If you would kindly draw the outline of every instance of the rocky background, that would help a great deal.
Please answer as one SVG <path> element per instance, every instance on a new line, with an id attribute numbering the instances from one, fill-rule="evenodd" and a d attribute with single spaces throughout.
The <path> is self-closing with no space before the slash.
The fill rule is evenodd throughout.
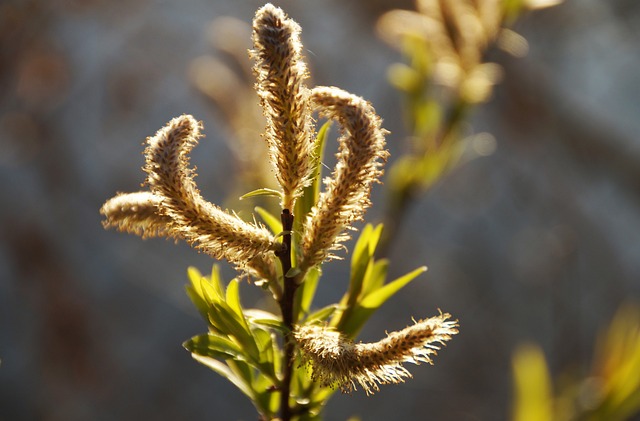
<path id="1" fill-rule="evenodd" d="M 3 0 L 0 11 L 0 420 L 113 420 L 158 419 L 256 420 L 251 404 L 232 385 L 192 360 L 180 343 L 205 329 L 183 291 L 189 264 L 206 273 L 214 262 L 183 244 L 139 238 L 101 229 L 99 207 L 117 191 L 136 191 L 143 178 L 142 142 L 174 116 L 188 112 L 204 122 L 207 136 L 193 153 L 202 194 L 214 203 L 225 203 L 234 192 L 232 183 L 239 166 L 228 140 L 228 120 L 193 84 L 193 61 L 212 52 L 210 21 L 228 15 L 249 23 L 261 2 L 222 0 L 48 0 Z M 562 5 L 527 16 L 515 28 L 531 42 L 529 56 L 517 60 L 496 52 L 493 58 L 505 67 L 505 77 L 489 103 L 475 111 L 469 131 L 493 133 L 497 141 L 496 153 L 466 163 L 441 182 L 411 210 L 391 255 L 391 275 L 399 275 L 425 263 L 431 270 L 386 305 L 362 334 L 368 340 L 443 309 L 460 319 L 461 331 L 431 366 L 409 367 L 416 378 L 400 386 L 388 386 L 371 399 L 359 392 L 331 399 L 326 419 L 339 421 L 358 414 L 362 419 L 507 420 L 511 403 L 511 354 L 517 345 L 528 340 L 541 345 L 555 374 L 588 369 L 597 332 L 606 326 L 619 304 L 640 298 L 640 40 L 640 3 L 632 0 L 568 0 Z M 389 146 L 393 154 L 401 153 L 404 130 L 398 93 L 386 83 L 386 68 L 400 57 L 377 38 L 373 25 L 385 9 L 413 7 L 409 1 L 275 0 L 299 24 L 315 84 L 339 86 L 371 100 L 391 131 Z M 346 288 L 348 263 L 336 261 L 327 265 L 318 298 L 320 306 L 337 299 Z M 245 306 L 260 305 L 260 292 L 245 284 Z M 379 220 L 384 199 L 378 190 L 368 220 Z"/>

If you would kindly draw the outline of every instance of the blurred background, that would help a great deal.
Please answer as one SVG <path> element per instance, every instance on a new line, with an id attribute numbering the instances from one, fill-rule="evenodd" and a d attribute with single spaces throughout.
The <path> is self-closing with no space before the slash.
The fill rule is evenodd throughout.
<path id="1" fill-rule="evenodd" d="M 240 89 L 228 89 L 222 102 L 206 87 L 223 80 L 229 87 L 250 86 L 249 59 L 238 61 L 232 54 L 251 47 L 245 28 L 211 22 L 225 16 L 249 23 L 262 2 L 221 0 L 88 0 L 3 0 L 0 11 L 0 420 L 257 419 L 250 402 L 224 379 L 193 361 L 180 343 L 206 329 L 184 292 L 188 265 L 207 273 L 214 262 L 183 245 L 102 230 L 99 207 L 117 192 L 137 191 L 143 179 L 143 141 L 173 117 L 188 112 L 204 122 L 206 136 L 193 153 L 200 190 L 209 201 L 235 207 L 242 192 L 233 181 L 265 165 L 250 142 L 260 145 L 257 102 Z M 438 356 L 434 367 L 409 367 L 415 378 L 402 385 L 385 387 L 375 396 L 335 394 L 326 411 L 327 420 L 343 420 L 353 415 L 368 419 L 509 420 L 513 404 L 512 355 L 521 343 L 538 343 L 554 378 L 585 377 L 592 370 L 595 343 L 620 306 L 640 298 L 640 47 L 640 3 L 632 0 L 573 0 L 522 17 L 514 28 L 529 41 L 529 53 L 523 59 L 492 51 L 490 58 L 503 66 L 503 77 L 488 102 L 475 108 L 465 124 L 468 133 L 490 132 L 496 142 L 489 152 L 456 167 L 412 204 L 389 252 L 392 278 L 426 263 L 430 270 L 380 310 L 362 334 L 372 340 L 441 309 L 460 319 L 461 331 Z M 387 68 L 402 57 L 380 39 L 375 30 L 377 19 L 390 8 L 415 8 L 411 1 L 372 0 L 274 1 L 303 27 L 302 39 L 315 85 L 336 85 L 372 101 L 389 131 L 390 165 L 406 148 L 400 93 L 387 82 Z M 318 307 L 340 298 L 348 282 L 348 262 L 335 261 L 325 266 Z M 385 209 L 383 187 L 378 186 L 367 221 L 381 221 Z M 261 306 L 259 289 L 243 284 L 244 306 Z M 225 266 L 227 280 L 235 275 Z"/>

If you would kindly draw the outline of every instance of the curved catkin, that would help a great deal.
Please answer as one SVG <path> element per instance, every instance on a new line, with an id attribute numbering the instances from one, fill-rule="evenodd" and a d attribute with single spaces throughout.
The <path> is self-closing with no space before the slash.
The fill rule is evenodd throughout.
<path id="1" fill-rule="evenodd" d="M 339 122 L 342 128 L 342 135 L 339 141 L 339 149 L 337 155 L 337 163 L 331 178 L 325 179 L 325 191 L 321 193 L 318 202 L 311 212 L 305 223 L 303 241 L 303 260 L 301 264 L 303 270 L 321 263 L 327 258 L 333 257 L 330 252 L 339 248 L 341 243 L 349 237 L 343 231 L 355 221 L 361 219 L 365 211 L 370 205 L 369 199 L 372 183 L 377 180 L 382 173 L 381 168 L 387 156 L 384 137 L 386 132 L 381 126 L 381 120 L 370 103 L 361 98 L 335 87 L 319 87 L 313 89 L 311 98 L 320 110 L 321 114 Z"/>
<path id="2" fill-rule="evenodd" d="M 301 193 L 304 186 L 308 184 L 312 169 L 311 162 L 311 154 L 313 145 L 312 128 L 313 123 L 308 98 L 308 90 L 303 83 L 308 77 L 307 67 L 301 55 L 300 28 L 296 22 L 288 18 L 282 10 L 270 4 L 267 4 L 257 11 L 253 23 L 253 45 L 252 56 L 255 60 L 254 72 L 257 78 L 256 87 L 267 122 L 265 136 L 270 152 L 270 159 L 275 170 L 277 179 L 283 190 L 283 208 L 293 210 L 294 201 Z"/>
<path id="3" fill-rule="evenodd" d="M 192 116 L 184 115 L 173 119 L 154 136 L 147 139 L 146 162 L 144 169 L 147 174 L 147 182 L 153 194 L 162 198 L 159 209 L 161 215 L 170 218 L 171 222 L 168 228 L 172 234 L 217 259 L 225 259 L 241 268 L 246 269 L 247 263 L 260 254 L 275 250 L 280 246 L 266 228 L 245 222 L 237 216 L 226 212 L 202 198 L 194 182 L 194 172 L 189 166 L 188 154 L 197 143 L 200 133 L 200 125 Z"/>
<path id="4" fill-rule="evenodd" d="M 172 221 L 168 216 L 159 214 L 159 206 L 162 198 L 149 192 L 142 191 L 131 193 L 121 193 L 106 201 L 99 211 L 106 218 L 103 222 L 104 228 L 115 228 L 120 231 L 135 234 L 145 238 L 164 236 L 172 236 L 167 225 Z"/>
<path id="5" fill-rule="evenodd" d="M 369 396 L 379 389 L 380 384 L 400 383 L 412 375 L 402 364 L 407 362 L 418 364 L 425 362 L 432 365 L 432 357 L 440 347 L 454 335 L 458 333 L 457 322 L 448 320 L 451 316 L 445 313 L 438 316 L 416 322 L 411 326 L 399 331 L 388 333 L 387 337 L 375 343 L 355 343 L 329 326 L 312 325 L 298 326 L 294 332 L 294 337 L 303 354 L 303 358 L 311 364 L 313 380 L 320 382 L 323 386 L 340 387 L 343 392 L 352 392 L 357 381 Z"/>

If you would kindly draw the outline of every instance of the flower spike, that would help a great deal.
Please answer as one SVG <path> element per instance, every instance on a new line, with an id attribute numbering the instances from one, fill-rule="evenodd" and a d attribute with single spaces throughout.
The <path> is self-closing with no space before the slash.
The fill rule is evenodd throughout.
<path id="1" fill-rule="evenodd" d="M 375 343 L 355 343 L 331 327 L 316 325 L 307 325 L 299 327 L 294 332 L 294 336 L 303 353 L 303 357 L 313 368 L 312 378 L 326 386 L 339 386 L 343 392 L 352 392 L 355 388 L 355 382 L 359 383 L 368 395 L 379 390 L 379 384 L 402 383 L 406 377 L 413 377 L 402 364 L 406 362 L 417 364 L 425 362 L 432 364 L 432 355 L 454 335 L 458 333 L 456 321 L 449 321 L 450 315 L 442 312 L 439 316 L 419 321 L 413 325 L 399 331 L 388 333 L 387 337 Z"/>
<path id="2" fill-rule="evenodd" d="M 215 205 L 203 199 L 194 182 L 195 171 L 190 168 L 188 154 L 197 143 L 200 133 L 200 125 L 192 116 L 184 115 L 173 119 L 161 130 L 147 140 L 145 171 L 148 175 L 146 181 L 153 193 L 161 197 L 160 213 L 171 219 L 170 230 L 178 236 L 197 248 L 217 259 L 225 259 L 242 268 L 257 255 L 279 249 L 279 244 L 266 228 L 245 222 L 237 216 L 224 211 Z"/>
<path id="3" fill-rule="evenodd" d="M 336 257 L 330 252 L 340 248 L 340 243 L 349 238 L 343 231 L 362 216 L 370 204 L 369 198 L 373 181 L 377 182 L 382 173 L 381 167 L 387 156 L 384 137 L 387 131 L 381 128 L 381 120 L 370 103 L 361 98 L 335 87 L 317 87 L 312 90 L 311 99 L 320 110 L 321 115 L 337 120 L 342 127 L 342 135 L 339 141 L 338 161 L 331 178 L 324 179 L 326 190 L 321 194 L 318 202 L 306 220 L 303 241 L 303 253 L 304 257 L 301 267 L 306 269 L 321 263 L 327 258 Z"/>
<path id="4" fill-rule="evenodd" d="M 253 24 L 253 38 L 254 48 L 251 53 L 256 62 L 254 72 L 257 78 L 256 87 L 267 122 L 265 136 L 270 152 L 270 158 L 278 180 L 283 190 L 283 208 L 293 210 L 294 200 L 301 195 L 303 187 L 308 184 L 312 168 L 310 160 L 313 146 L 311 112 L 309 107 L 308 90 L 303 82 L 309 77 L 306 65 L 301 55 L 300 27 L 280 9 L 271 4 L 267 4 L 257 11 Z"/>

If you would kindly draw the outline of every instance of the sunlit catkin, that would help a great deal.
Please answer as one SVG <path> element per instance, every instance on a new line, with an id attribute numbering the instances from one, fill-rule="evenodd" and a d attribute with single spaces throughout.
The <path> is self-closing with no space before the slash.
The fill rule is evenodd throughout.
<path id="1" fill-rule="evenodd" d="M 159 206 L 162 198 L 151 193 L 142 191 L 144 192 L 126 193 L 121 193 L 110 199 L 101 207 L 100 212 L 106 218 L 103 222 L 104 228 L 115 228 L 120 231 L 135 234 L 145 238 L 161 236 L 172 236 L 168 229 L 168 225 L 171 221 L 170 218 L 159 213 Z"/>
<path id="2" fill-rule="evenodd" d="M 359 97 L 334 87 L 317 87 L 312 90 L 311 99 L 319 109 L 321 115 L 338 121 L 342 128 L 342 135 L 339 140 L 339 149 L 337 155 L 337 164 L 331 177 L 324 180 L 326 190 L 321 193 L 318 202 L 311 212 L 305 223 L 303 238 L 303 259 L 301 266 L 303 270 L 316 265 L 333 256 L 331 252 L 339 248 L 341 242 L 349 238 L 343 231 L 355 221 L 361 218 L 370 204 L 369 198 L 372 184 L 381 174 L 381 167 L 387 155 L 384 136 L 386 132 L 381 126 L 381 120 L 370 103 Z"/>
<path id="3" fill-rule="evenodd" d="M 275 169 L 276 176 L 283 190 L 282 208 L 293 210 L 294 201 L 301 193 L 304 186 L 308 184 L 311 171 L 312 131 L 312 119 L 308 101 L 308 90 L 303 83 L 308 77 L 307 67 L 301 55 L 300 28 L 296 22 L 288 18 L 282 10 L 268 3 L 257 11 L 253 24 L 253 45 L 252 56 L 256 61 L 254 69 L 257 79 L 256 87 L 267 122 L 265 136 L 270 152 L 270 159 Z"/>
<path id="4" fill-rule="evenodd" d="M 379 384 L 399 383 L 412 376 L 402 364 L 407 362 L 417 364 L 425 362 L 432 365 L 432 357 L 457 331 L 457 321 L 446 320 L 451 316 L 445 313 L 438 316 L 416 322 L 415 324 L 399 331 L 388 333 L 387 337 L 375 343 L 355 343 L 330 327 L 317 325 L 307 325 L 298 327 L 294 332 L 295 339 L 303 353 L 303 357 L 312 367 L 312 378 L 325 386 L 340 387 L 343 392 L 352 392 L 358 382 L 368 395 L 379 390 Z"/>
<path id="5" fill-rule="evenodd" d="M 228 213 L 202 198 L 194 182 L 194 172 L 189 166 L 188 154 L 197 143 L 200 133 L 200 125 L 192 116 L 184 115 L 173 119 L 163 128 L 147 140 L 145 173 L 147 172 L 147 181 L 152 193 L 162 198 L 160 202 L 160 214 L 170 218 L 169 230 L 177 237 L 185 240 L 195 247 L 217 259 L 224 259 L 241 267 L 245 267 L 248 262 L 256 256 L 279 247 L 270 232 L 263 227 L 248 223 L 233 214 Z"/>

